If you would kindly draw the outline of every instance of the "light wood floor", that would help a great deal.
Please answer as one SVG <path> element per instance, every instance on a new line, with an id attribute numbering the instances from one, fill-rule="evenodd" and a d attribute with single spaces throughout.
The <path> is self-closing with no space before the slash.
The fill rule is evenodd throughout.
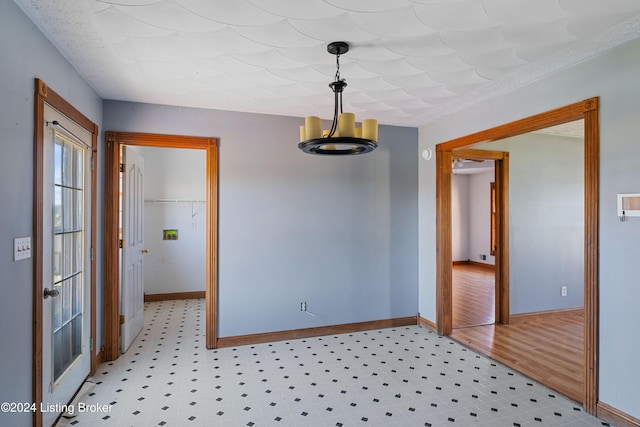
<path id="1" fill-rule="evenodd" d="M 582 314 L 575 314 L 570 316 L 551 318 L 507 325 L 487 325 L 454 329 L 451 337 L 465 345 L 502 363 L 568 397 L 582 404 L 583 386 L 584 318 Z M 455 266 L 454 270 L 463 276 L 468 266 Z"/>
<path id="2" fill-rule="evenodd" d="M 489 269 L 472 265 L 454 265 L 452 272 L 452 298 L 453 310 L 452 314 L 453 328 L 490 324 L 494 324 L 495 318 L 495 272 Z"/>

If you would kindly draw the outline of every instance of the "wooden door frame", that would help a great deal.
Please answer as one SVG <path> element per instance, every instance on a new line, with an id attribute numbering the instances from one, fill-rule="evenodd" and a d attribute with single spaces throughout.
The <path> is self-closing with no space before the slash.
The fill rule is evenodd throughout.
<path id="1" fill-rule="evenodd" d="M 42 231 L 44 215 L 44 209 L 42 202 L 44 191 L 44 109 L 46 103 L 66 116 L 86 130 L 91 133 L 91 145 L 93 165 L 97 164 L 96 160 L 98 131 L 98 126 L 53 90 L 41 80 L 36 78 L 35 83 L 34 122 L 34 181 L 33 204 L 33 252 L 33 284 L 32 367 L 32 384 L 33 402 L 38 410 L 33 412 L 33 426 L 41 427 L 43 422 L 42 414 L 39 409 L 41 405 L 43 396 L 42 380 L 43 372 L 43 335 L 42 331 L 43 323 L 43 264 L 52 260 L 44 260 L 43 247 L 44 236 Z M 96 330 L 96 256 L 89 259 L 91 271 L 90 276 L 90 337 L 95 344 Z M 97 189 L 97 168 L 92 166 L 91 179 L 91 211 L 90 215 L 91 245 L 94 255 L 97 241 L 96 231 L 97 227 L 96 213 Z M 100 355 L 95 348 L 89 347 L 90 361 L 90 374 L 95 373 L 100 362 Z"/>
<path id="2" fill-rule="evenodd" d="M 584 119 L 584 320 L 584 391 L 583 406 L 588 413 L 595 414 L 597 409 L 598 391 L 598 333 L 599 313 L 598 300 L 599 280 L 598 276 L 599 260 L 598 250 L 599 245 L 599 98 L 595 97 L 572 104 L 439 144 L 436 147 L 436 291 L 437 304 L 436 311 L 438 334 L 449 335 L 451 331 L 451 316 L 444 304 L 451 295 L 451 164 L 454 150 L 460 149 L 484 142 L 489 142 L 511 137 L 572 121 Z"/>
<path id="3" fill-rule="evenodd" d="M 494 169 L 496 192 L 496 231 L 495 270 L 495 305 L 495 324 L 508 324 L 510 311 L 509 288 L 509 171 L 509 152 L 461 148 L 451 151 L 451 159 L 465 159 L 493 161 L 495 165 Z M 443 319 L 448 319 L 449 324 L 438 320 L 437 324 L 448 328 L 447 335 L 451 333 L 453 321 L 453 305 L 452 292 L 444 293 L 435 302 L 442 307 L 438 311 Z M 453 266 L 451 249 L 446 255 L 449 259 L 448 265 Z M 451 186 L 449 186 L 449 195 L 443 194 L 451 201 Z M 452 169 L 452 162 L 448 162 L 448 167 Z M 452 271 L 447 273 L 452 279 Z"/>
<path id="4" fill-rule="evenodd" d="M 218 271 L 217 261 L 218 245 L 218 143 L 216 138 L 142 133 L 107 131 L 105 135 L 105 202 L 104 249 L 105 253 L 104 278 L 104 325 L 105 329 L 104 352 L 104 360 L 116 360 L 120 354 L 119 336 L 120 332 L 120 297 L 119 293 L 120 277 L 119 246 L 119 222 L 120 200 L 119 195 L 120 151 L 121 145 L 169 148 L 198 149 L 206 151 L 206 281 L 205 289 L 206 301 L 206 345 L 208 349 L 216 348 L 218 333 L 217 329 Z"/>

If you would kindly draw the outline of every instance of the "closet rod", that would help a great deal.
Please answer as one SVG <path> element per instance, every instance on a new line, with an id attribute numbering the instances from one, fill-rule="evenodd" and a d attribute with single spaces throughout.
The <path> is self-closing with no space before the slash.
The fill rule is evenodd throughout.
<path id="1" fill-rule="evenodd" d="M 145 200 L 145 202 L 154 203 L 206 203 L 206 200 L 201 200 L 181 199 L 152 199 L 148 200 Z"/>

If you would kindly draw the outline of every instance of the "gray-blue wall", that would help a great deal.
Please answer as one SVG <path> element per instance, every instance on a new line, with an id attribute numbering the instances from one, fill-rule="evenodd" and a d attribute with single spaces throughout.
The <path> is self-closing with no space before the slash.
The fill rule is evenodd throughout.
<path id="1" fill-rule="evenodd" d="M 582 307 L 584 297 L 584 139 L 530 133 L 503 140 L 484 144 L 476 148 L 509 152 L 509 216 L 510 314 L 516 314 Z M 562 286 L 567 286 L 567 295 L 563 297 L 561 291 Z"/>
<path id="2" fill-rule="evenodd" d="M 366 155 L 341 158 L 307 155 L 297 148 L 298 128 L 303 120 L 299 118 L 108 101 L 104 105 L 104 130 L 129 131 L 219 137 L 219 333 L 220 337 L 410 316 L 417 314 L 417 128 L 380 126 L 380 148 Z M 315 317 L 300 313 L 300 304 L 304 300 Z"/>
<path id="3" fill-rule="evenodd" d="M 35 84 L 34 80 L 37 76 L 101 127 L 102 117 L 102 101 L 71 66 L 12 1 L 0 0 L 0 143 L 3 161 L 0 170 L 0 248 L 0 312 L 2 317 L 0 331 L 0 402 L 32 402 L 32 268 L 32 259 L 13 262 L 13 238 L 32 235 L 33 207 L 33 120 Z M 31 413 L 11 414 L 0 412 L 0 426 L 31 426 Z M 101 262 L 97 275 L 101 277 Z"/>
<path id="4" fill-rule="evenodd" d="M 616 215 L 616 193 L 638 193 L 640 186 L 640 146 L 638 142 L 640 102 L 640 40 L 636 40 L 591 60 L 539 80 L 527 87 L 484 102 L 436 120 L 420 128 L 419 151 L 445 141 L 596 96 L 600 97 L 600 234 L 599 267 L 600 289 L 599 360 L 599 400 L 640 419 L 638 383 L 640 379 L 640 337 L 635 331 L 636 325 L 640 324 L 640 288 L 638 284 L 637 264 L 640 257 L 640 221 L 620 222 Z M 435 194 L 435 162 L 421 160 L 419 164 L 420 254 L 420 311 L 426 319 L 435 320 Z"/>

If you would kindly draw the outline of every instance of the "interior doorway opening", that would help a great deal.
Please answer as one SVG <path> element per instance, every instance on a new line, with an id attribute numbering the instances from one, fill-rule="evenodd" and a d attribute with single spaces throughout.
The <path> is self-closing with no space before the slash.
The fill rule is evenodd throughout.
<path id="1" fill-rule="evenodd" d="M 495 223 L 497 206 L 496 191 L 495 161 L 478 158 L 461 158 L 455 157 L 452 166 L 452 289 L 452 328 L 456 329 L 496 323 L 495 260 L 495 242 L 496 234 Z"/>
<path id="2" fill-rule="evenodd" d="M 584 381 L 579 400 L 588 412 L 595 414 L 597 402 L 598 280 L 598 183 L 599 146 L 598 125 L 598 98 L 592 98 L 580 102 L 440 144 L 437 147 L 436 205 L 437 275 L 436 283 L 437 297 L 437 324 L 438 332 L 443 335 L 450 335 L 452 331 L 452 313 L 451 206 L 451 190 L 452 160 L 460 151 L 477 144 L 499 140 L 574 121 L 584 119 L 584 250 L 583 254 L 584 276 L 583 284 L 584 292 L 583 328 L 584 332 L 583 375 Z M 509 323 L 509 289 L 500 289 L 498 276 L 508 276 L 509 263 L 496 260 L 496 292 L 505 297 L 496 300 L 500 305 L 496 313 L 503 312 L 505 323 Z M 497 254 L 501 254 L 501 245 L 508 245 L 508 229 L 506 220 L 499 221 L 510 217 L 499 211 L 497 230 L 507 230 L 507 234 L 503 234 L 504 241 L 498 236 Z M 504 256 L 504 260 L 508 260 L 509 256 Z"/>
<path id="3" fill-rule="evenodd" d="M 121 352 L 125 353 L 142 329 L 146 302 L 166 300 L 206 298 L 206 151 L 201 149 L 175 148 L 121 145 L 120 202 L 121 277 L 120 290 L 121 314 Z"/>
<path id="4" fill-rule="evenodd" d="M 507 151 L 510 155 L 510 215 L 509 222 L 511 233 L 510 263 L 511 311 L 509 315 L 509 325 L 456 329 L 456 277 L 457 270 L 468 266 L 454 266 L 454 329 L 452 337 L 474 349 L 543 382 L 549 387 L 577 401 L 582 401 L 583 367 L 583 244 L 584 181 L 583 162 L 583 120 L 477 146 L 476 149 L 492 148 Z M 482 289 L 479 285 L 468 296 L 477 303 L 473 307 L 479 311 L 482 307 L 480 298 Z M 474 211 L 474 216 L 479 216 L 489 208 Z M 490 186 L 486 178 L 482 186 L 485 190 Z M 483 221 L 484 229 L 490 222 L 488 216 Z M 483 247 L 489 247 L 487 236 Z"/>
<path id="5" fill-rule="evenodd" d="M 218 207 L 218 146 L 215 138 L 150 134 L 106 131 L 106 149 L 105 166 L 106 170 L 105 189 L 105 348 L 105 360 L 116 360 L 120 353 L 120 253 L 120 186 L 120 154 L 122 146 L 158 147 L 163 148 L 182 148 L 206 151 L 206 181 L 204 233 L 206 240 L 205 256 L 206 264 L 205 274 L 206 342 L 207 348 L 215 348 L 217 344 L 217 244 L 218 227 L 217 223 Z"/>

